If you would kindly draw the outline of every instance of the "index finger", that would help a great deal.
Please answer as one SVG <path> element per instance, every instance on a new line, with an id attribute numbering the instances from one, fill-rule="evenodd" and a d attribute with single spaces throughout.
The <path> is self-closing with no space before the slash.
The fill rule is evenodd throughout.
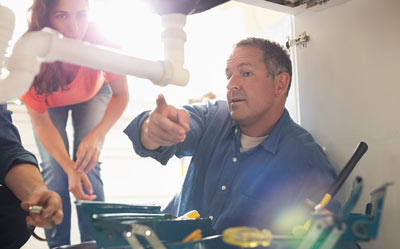
<path id="1" fill-rule="evenodd" d="M 74 195 L 77 200 L 94 200 L 96 197 L 96 195 L 92 194 L 86 194 L 81 187 L 78 191 L 79 192 L 75 192 Z"/>
<path id="2" fill-rule="evenodd" d="M 96 198 L 96 195 L 93 194 L 93 191 L 92 186 L 86 174 L 87 173 L 81 173 L 82 175 L 81 179 L 81 183 L 82 183 L 86 190 L 89 194 L 84 193 L 83 189 L 81 184 L 80 193 L 81 191 L 83 195 L 82 197 L 86 200 L 92 200 Z"/>
<path id="3" fill-rule="evenodd" d="M 99 153 L 98 151 L 94 151 L 92 157 L 91 157 L 89 165 L 85 168 L 84 172 L 87 173 L 93 169 L 98 163 L 99 159 Z"/>
<path id="4" fill-rule="evenodd" d="M 76 161 L 74 166 L 77 171 L 79 172 L 84 171 L 85 168 L 88 164 L 91 159 L 93 151 L 86 151 L 84 154 L 77 157 L 77 161 Z"/>
<path id="5" fill-rule="evenodd" d="M 159 94 L 156 101 L 156 106 L 157 104 L 156 110 L 163 112 L 162 111 L 167 107 L 167 103 L 164 96 L 162 95 L 164 94 Z"/>
<path id="6" fill-rule="evenodd" d="M 58 196 L 53 195 L 49 195 L 47 199 L 43 207 L 44 207 L 43 213 L 42 213 L 45 218 L 47 218 L 53 216 L 57 211 L 61 211 L 62 214 L 62 207 L 61 198 L 57 195 Z"/>
<path id="7" fill-rule="evenodd" d="M 74 196 L 77 200 L 92 200 L 96 198 L 96 195 L 92 194 L 91 190 L 91 186 L 89 181 L 89 185 L 85 185 L 86 190 L 91 194 L 87 194 L 83 191 L 82 184 L 86 184 L 85 183 L 81 181 L 79 186 L 74 187 L 70 189 Z"/>

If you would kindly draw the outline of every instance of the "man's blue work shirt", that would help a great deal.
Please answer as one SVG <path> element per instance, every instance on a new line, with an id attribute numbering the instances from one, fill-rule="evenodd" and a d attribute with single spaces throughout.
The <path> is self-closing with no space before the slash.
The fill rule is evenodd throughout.
<path id="1" fill-rule="evenodd" d="M 0 184 L 4 185 L 4 179 L 6 174 L 11 167 L 17 164 L 26 163 L 33 164 L 37 166 L 37 160 L 33 154 L 25 150 L 21 144 L 21 140 L 17 128 L 12 124 L 11 111 L 7 110 L 7 106 L 4 104 L 0 104 Z"/>
<path id="2" fill-rule="evenodd" d="M 189 114 L 191 130 L 187 134 L 186 141 L 169 147 L 161 147 L 154 151 L 146 150 L 142 145 L 140 139 L 140 127 L 150 112 L 144 112 L 134 119 L 124 131 L 132 141 L 135 151 L 141 156 L 145 157 L 150 156 L 165 165 L 174 154 L 179 158 L 186 156 L 192 156 L 185 180 L 181 190 L 168 205 L 164 211 L 179 216 L 191 210 L 197 210 L 202 217 L 212 217 L 213 228 L 219 233 L 226 228 L 236 226 L 249 226 L 261 228 L 266 228 L 279 233 L 289 232 L 293 223 L 304 224 L 305 217 L 296 215 L 300 213 L 305 200 L 310 199 L 315 202 L 319 202 L 335 179 L 336 173 L 320 146 L 315 142 L 311 134 L 294 122 L 285 110 L 269 135 L 261 144 L 246 152 L 240 152 L 240 128 L 232 118 L 226 101 L 218 101 L 214 103 L 208 101 L 201 105 L 185 106 Z"/>

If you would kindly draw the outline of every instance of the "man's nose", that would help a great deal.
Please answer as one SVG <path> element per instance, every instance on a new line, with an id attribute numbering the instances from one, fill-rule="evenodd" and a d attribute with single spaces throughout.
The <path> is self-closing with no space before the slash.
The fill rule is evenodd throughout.
<path id="1" fill-rule="evenodd" d="M 235 76 L 237 75 L 232 75 L 228 81 L 227 88 L 229 90 L 233 90 L 241 88 L 239 86 L 240 81 L 239 83 L 239 77 Z"/>

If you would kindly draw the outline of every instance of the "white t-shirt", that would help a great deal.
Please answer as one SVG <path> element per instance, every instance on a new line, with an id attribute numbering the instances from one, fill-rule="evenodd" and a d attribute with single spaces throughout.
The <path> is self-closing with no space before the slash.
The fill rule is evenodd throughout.
<path id="1" fill-rule="evenodd" d="M 258 137 L 253 137 L 247 136 L 242 133 L 241 132 L 240 142 L 241 140 L 241 145 L 240 152 L 244 152 L 249 150 L 255 147 L 264 141 L 268 136 Z"/>

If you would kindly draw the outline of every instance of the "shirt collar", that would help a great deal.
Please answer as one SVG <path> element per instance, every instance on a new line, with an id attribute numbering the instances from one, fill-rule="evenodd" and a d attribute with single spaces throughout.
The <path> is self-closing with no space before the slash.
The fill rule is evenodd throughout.
<path id="1" fill-rule="evenodd" d="M 260 145 L 264 147 L 267 150 L 274 154 L 276 153 L 278 147 L 279 141 L 283 131 L 282 130 L 285 125 L 290 119 L 289 113 L 288 112 L 285 108 L 281 116 L 278 121 L 273 128 L 271 132 L 268 136 Z M 236 121 L 232 120 L 231 127 L 231 131 L 232 131 L 234 135 L 240 135 L 240 130 L 238 125 Z M 235 132 L 236 128 L 237 130 L 236 134 Z"/>
<path id="2" fill-rule="evenodd" d="M 273 128 L 271 132 L 265 141 L 261 143 L 262 146 L 269 151 L 274 154 L 275 154 L 278 148 L 279 142 L 283 132 L 284 127 L 290 119 L 289 113 L 288 112 L 285 108 L 280 118 Z"/>

